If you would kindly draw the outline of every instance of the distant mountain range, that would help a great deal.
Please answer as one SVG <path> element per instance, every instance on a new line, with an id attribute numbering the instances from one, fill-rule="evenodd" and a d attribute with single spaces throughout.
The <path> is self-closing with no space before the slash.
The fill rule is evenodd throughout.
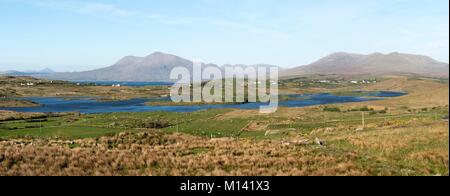
<path id="1" fill-rule="evenodd" d="M 404 74 L 446 78 L 449 78 L 449 65 L 446 63 L 439 62 L 429 57 L 418 55 L 395 53 L 385 54 L 377 53 L 366 55 L 340 52 L 332 54 L 317 61 L 311 64 L 289 69 L 280 69 L 280 77 L 294 77 L 312 75 L 368 75 Z M 17 76 L 21 75 L 38 77 L 52 79 L 75 81 L 135 81 L 158 82 L 165 82 L 170 81 L 170 73 L 173 68 L 178 67 L 185 67 L 192 72 L 193 62 L 174 55 L 156 52 L 145 57 L 129 56 L 124 57 L 111 66 L 90 71 L 76 72 L 56 73 L 49 69 L 33 72 L 25 72 L 11 71 L 0 73 L 0 75 L 10 75 Z M 239 66 L 264 66 L 269 67 L 274 65 L 236 65 Z M 210 66 L 224 68 L 214 64 L 208 64 L 203 67 Z"/>
<path id="2" fill-rule="evenodd" d="M 61 73 L 54 74 L 50 76 L 53 79 L 57 79 L 77 81 L 150 81 L 169 81 L 170 71 L 174 68 L 179 66 L 192 68 L 193 63 L 185 59 L 172 55 L 157 52 L 145 57 L 128 56 L 124 57 L 111 66 L 99 69 L 89 71 Z"/>
<path id="3" fill-rule="evenodd" d="M 41 77 L 47 75 L 53 74 L 56 73 L 56 72 L 48 68 L 45 69 L 37 71 L 20 71 L 12 70 L 0 72 L 0 75 L 17 76 L 32 76 Z"/>
<path id="4" fill-rule="evenodd" d="M 281 73 L 281 76 L 287 77 L 291 77 L 309 75 L 318 75 L 316 74 L 329 75 L 333 74 L 340 75 L 375 75 L 398 74 L 418 75 L 423 76 L 449 78 L 449 64 L 440 62 L 426 56 L 409 54 L 404 54 L 395 52 L 389 54 L 375 53 L 366 55 L 341 52 L 339 53 L 335 53 L 321 59 L 311 64 L 286 70 Z"/>
<path id="5" fill-rule="evenodd" d="M 79 72 L 56 73 L 46 76 L 47 78 L 54 79 L 76 81 L 134 81 L 157 82 L 170 82 L 170 74 L 173 68 L 178 67 L 186 67 L 192 74 L 193 66 L 193 62 L 183 58 L 174 55 L 156 52 L 145 57 L 129 56 L 124 57 L 113 65 L 108 67 L 89 71 Z M 223 65 L 226 66 L 239 66 L 243 67 L 252 66 L 264 66 L 269 67 L 274 65 Z M 203 64 L 202 68 L 211 67 L 216 67 L 222 69 L 224 68 L 214 64 Z"/>

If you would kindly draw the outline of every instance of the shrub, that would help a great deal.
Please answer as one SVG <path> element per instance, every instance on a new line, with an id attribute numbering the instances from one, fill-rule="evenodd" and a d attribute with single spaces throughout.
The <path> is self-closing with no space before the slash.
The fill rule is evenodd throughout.
<path id="1" fill-rule="evenodd" d="M 332 112 L 341 112 L 340 108 L 336 107 L 333 107 L 325 106 L 325 109 L 324 107 L 323 111 Z"/>
<path id="2" fill-rule="evenodd" d="M 158 129 L 165 128 L 171 126 L 171 124 L 167 121 L 158 119 L 156 120 L 144 122 L 141 123 L 139 127 L 141 128 L 145 128 Z"/>
<path id="3" fill-rule="evenodd" d="M 362 107 L 364 108 L 360 108 L 360 111 L 372 111 L 366 106 Z"/>

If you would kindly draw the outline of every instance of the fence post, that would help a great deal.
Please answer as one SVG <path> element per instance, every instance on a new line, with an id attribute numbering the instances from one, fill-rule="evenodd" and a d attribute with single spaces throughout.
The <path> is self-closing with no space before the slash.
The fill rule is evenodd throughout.
<path id="1" fill-rule="evenodd" d="M 365 129 L 365 114 L 366 113 L 362 112 L 362 128 Z"/>

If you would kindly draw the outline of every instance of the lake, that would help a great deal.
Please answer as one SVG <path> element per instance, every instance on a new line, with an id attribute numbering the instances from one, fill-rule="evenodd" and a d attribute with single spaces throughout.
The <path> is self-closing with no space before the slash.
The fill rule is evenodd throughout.
<path id="1" fill-rule="evenodd" d="M 82 98 L 84 97 L 66 99 L 58 97 L 49 97 L 41 98 L 31 97 L 29 98 L 23 98 L 23 100 L 29 100 L 40 104 L 42 106 L 36 107 L 2 108 L 0 108 L 2 110 L 8 110 L 20 112 L 40 112 L 47 113 L 51 112 L 55 113 L 60 112 L 78 112 L 87 114 L 100 113 L 125 112 L 150 112 L 154 111 L 177 112 L 192 112 L 209 109 L 221 109 L 225 108 L 246 109 L 256 109 L 265 104 L 261 103 L 232 104 L 214 105 L 166 106 L 148 106 L 144 103 L 151 101 L 160 101 L 164 99 L 134 99 L 119 101 L 104 102 L 98 101 L 94 98 Z M 405 93 L 397 92 L 371 92 L 371 96 L 360 97 L 354 96 L 339 96 L 327 93 L 318 94 L 296 95 L 288 95 L 291 97 L 286 101 L 280 101 L 279 105 L 286 107 L 304 107 L 318 105 L 356 102 L 360 102 L 383 99 L 383 97 L 396 97 L 405 95 Z"/>

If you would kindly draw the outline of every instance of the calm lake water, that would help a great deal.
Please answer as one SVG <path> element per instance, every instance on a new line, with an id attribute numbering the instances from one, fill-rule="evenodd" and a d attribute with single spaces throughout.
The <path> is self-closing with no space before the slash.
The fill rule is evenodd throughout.
<path id="1" fill-rule="evenodd" d="M 90 114 L 93 113 L 129 112 L 148 112 L 155 111 L 178 112 L 192 112 L 209 109 L 229 108 L 244 109 L 256 109 L 265 104 L 261 103 L 232 104 L 218 105 L 179 106 L 146 106 L 145 103 L 149 101 L 160 101 L 163 99 L 133 99 L 121 101 L 104 102 L 98 101 L 94 98 L 73 98 L 69 99 L 54 97 L 48 97 L 44 98 L 22 98 L 42 105 L 38 107 L 6 108 L 0 108 L 3 110 L 10 110 L 20 112 L 42 112 L 46 113 L 51 112 L 77 112 Z M 326 93 L 320 94 L 298 95 L 290 95 L 290 99 L 287 101 L 281 101 L 278 105 L 286 107 L 303 107 L 316 105 L 331 104 L 355 102 L 360 102 L 383 99 L 381 97 L 396 97 L 405 95 L 405 93 L 397 92 L 371 92 L 369 97 L 343 96 L 338 96 Z"/>

